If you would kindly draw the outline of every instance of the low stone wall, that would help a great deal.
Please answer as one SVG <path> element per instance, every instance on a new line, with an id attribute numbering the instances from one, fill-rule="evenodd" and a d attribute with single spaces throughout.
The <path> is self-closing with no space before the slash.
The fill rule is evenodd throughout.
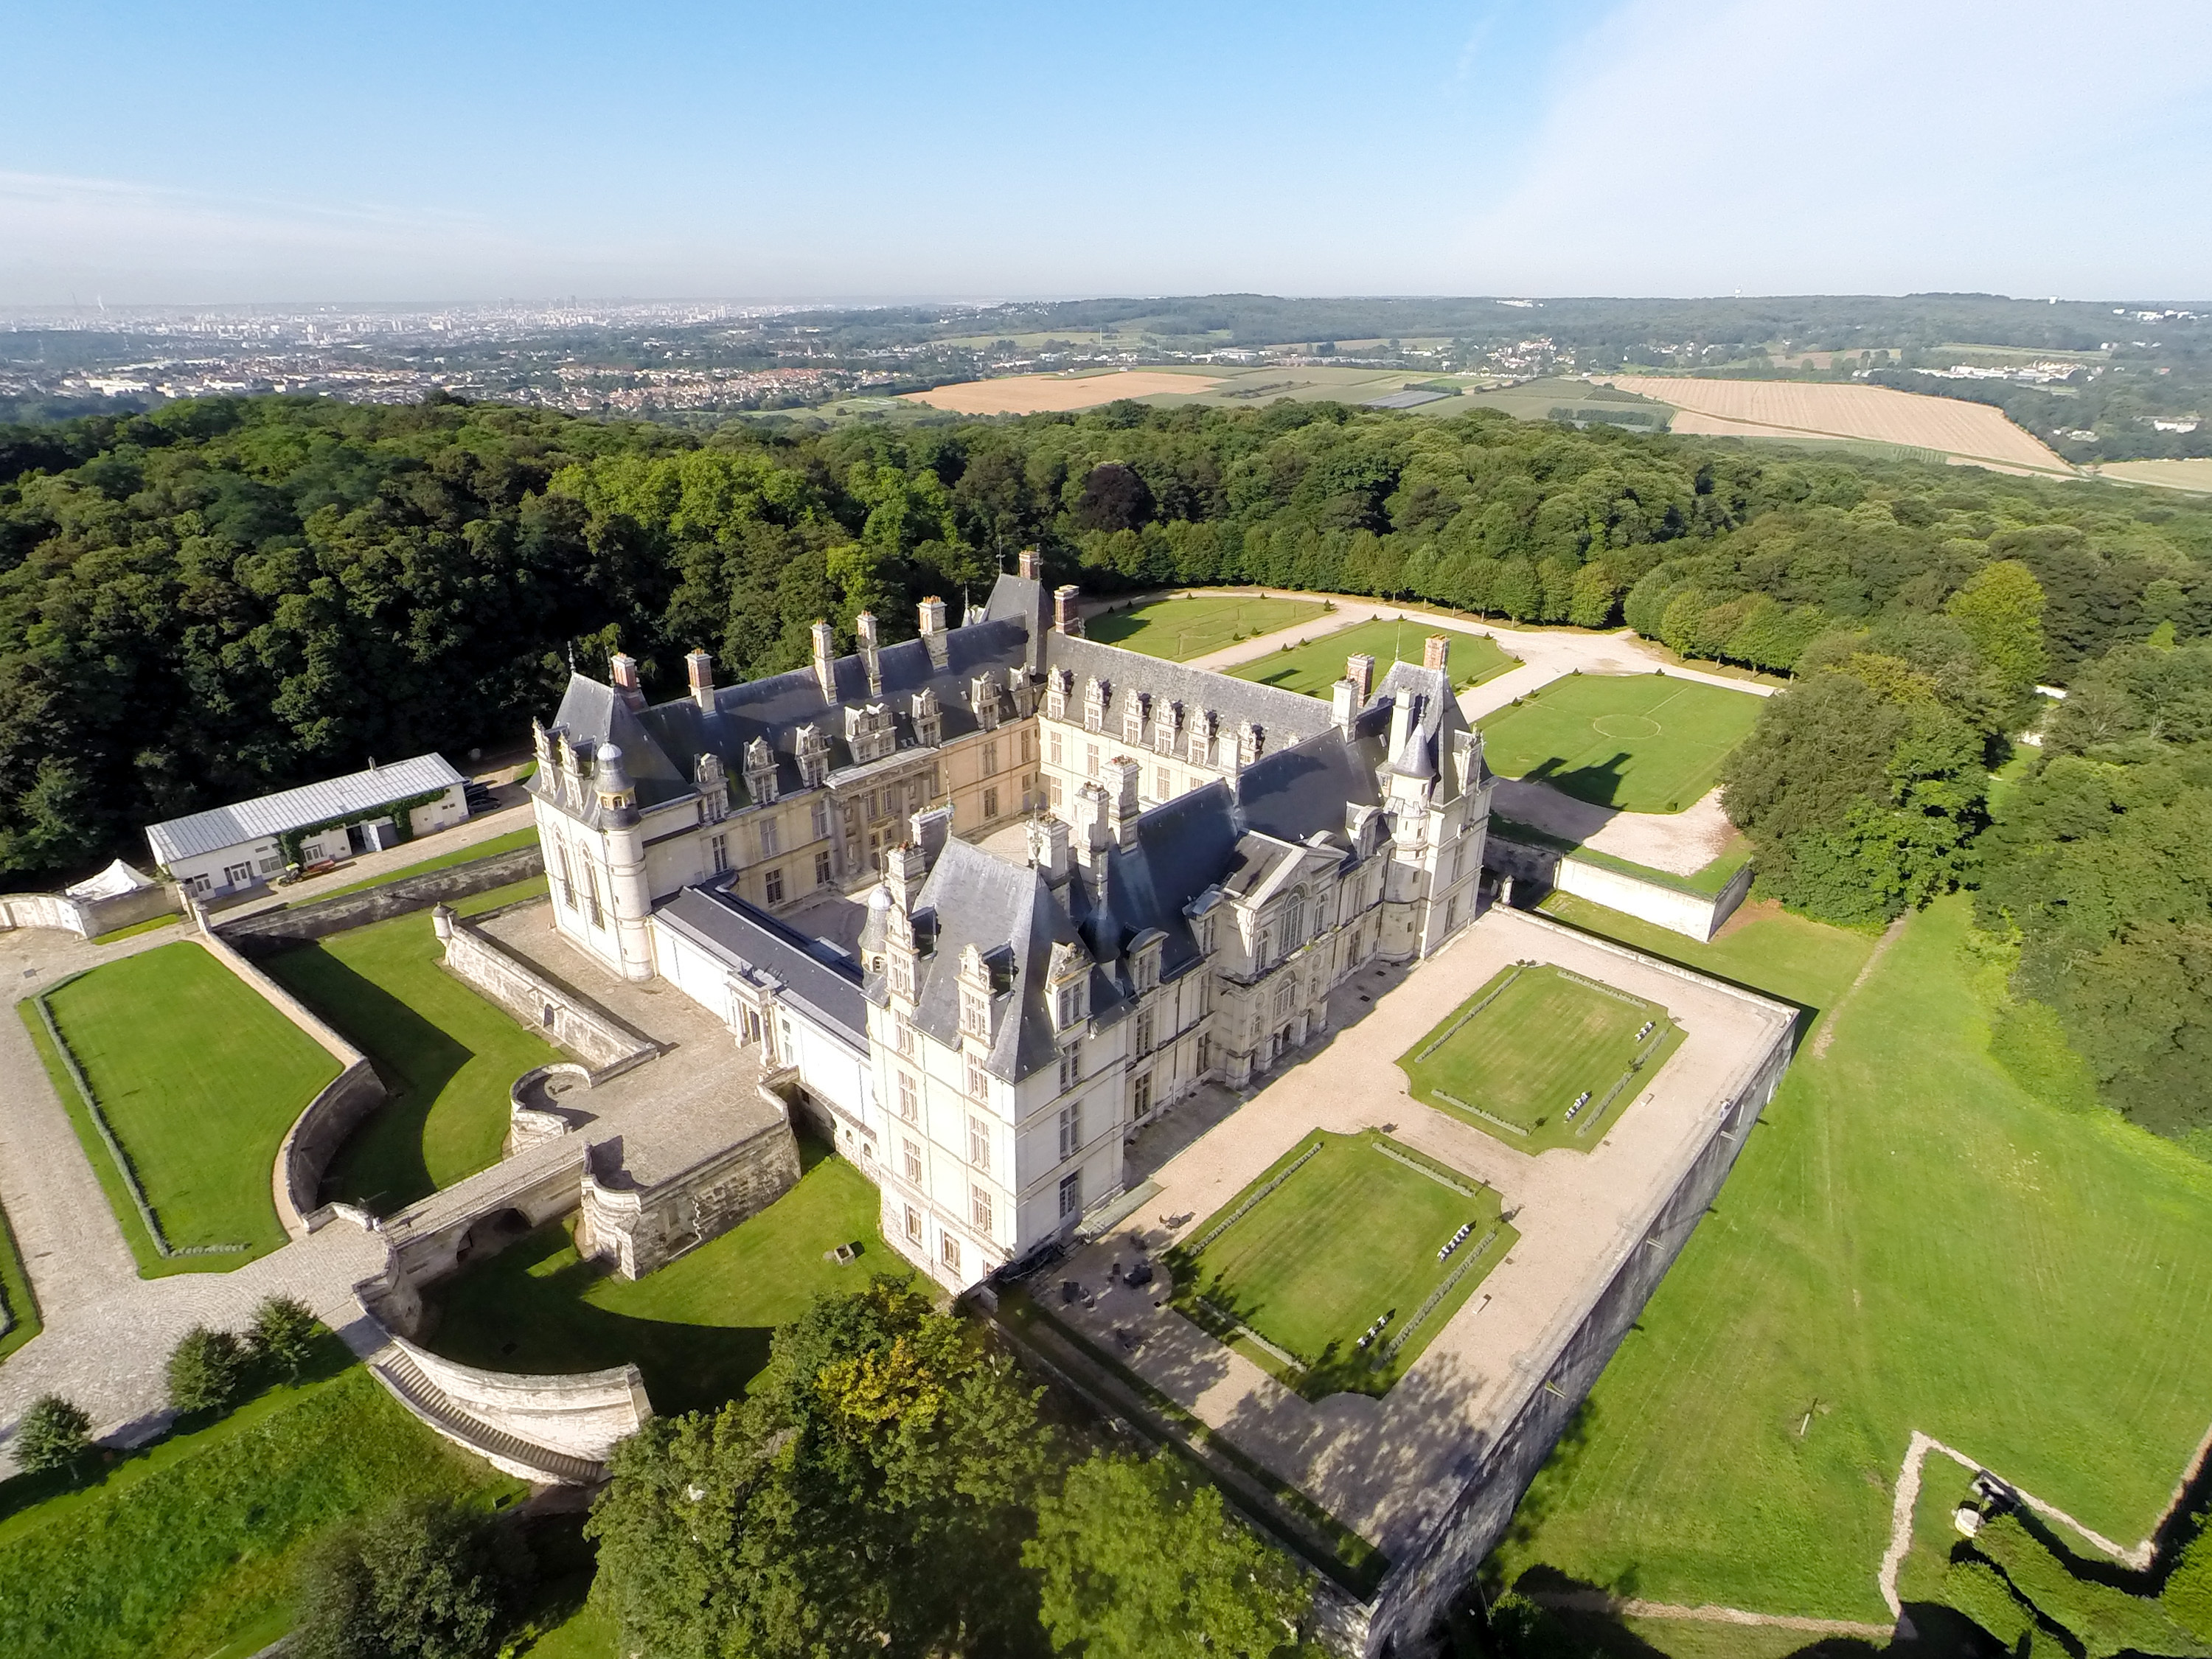
<path id="1" fill-rule="evenodd" d="M 164 882 L 155 886 L 108 898 L 81 900 L 60 894 L 21 894 L 0 896 L 0 931 L 33 927 L 54 928 L 88 939 L 162 916 L 179 913 L 184 908 L 177 888 Z"/>
<path id="2" fill-rule="evenodd" d="M 565 1375 L 530 1375 L 495 1371 L 462 1365 L 394 1336 L 393 1342 L 448 1399 L 477 1422 L 539 1447 L 603 1463 L 618 1443 L 636 1431 L 653 1413 L 639 1370 L 634 1364 L 605 1370 Z"/>
<path id="3" fill-rule="evenodd" d="M 534 845 L 415 876 L 404 877 L 377 886 L 286 908 L 264 911 L 217 927 L 218 933 L 249 955 L 264 955 L 528 878 L 544 872 L 542 848 Z"/>
<path id="4" fill-rule="evenodd" d="M 595 1085 L 660 1053 L 660 1046 L 628 1030 L 580 994 L 558 985 L 501 947 L 466 921 L 441 911 L 434 919 L 445 947 L 444 965 L 492 1001 L 586 1063 Z"/>
<path id="5" fill-rule="evenodd" d="M 605 1155 L 595 1147 L 583 1175 L 575 1243 L 579 1256 L 611 1261 L 622 1276 L 634 1280 L 742 1223 L 790 1189 L 799 1177 L 801 1163 L 789 1122 L 779 1120 L 732 1148 L 658 1186 L 642 1188 L 616 1184 L 617 1172 L 602 1168 Z"/>
<path id="6" fill-rule="evenodd" d="M 394 1292 L 404 1285 L 417 1290 L 451 1274 L 477 1253 L 477 1228 L 511 1211 L 526 1228 L 535 1228 L 578 1208 L 586 1150 L 583 1136 L 568 1136 L 544 1148 L 534 1148 L 400 1211 L 385 1220 L 382 1229 L 393 1248 Z"/>
<path id="7" fill-rule="evenodd" d="M 278 1215 L 289 1235 L 296 1240 L 318 1230 L 330 1219 L 330 1211 L 319 1204 L 322 1182 L 331 1158 L 356 1127 L 388 1099 L 387 1091 L 370 1063 L 365 1058 L 349 1066 L 305 1108 L 283 1139 L 272 1170 L 272 1192 Z"/>
<path id="8" fill-rule="evenodd" d="M 572 1062 L 558 1062 L 525 1073 L 510 1088 L 510 1126 L 503 1144 L 502 1158 L 511 1158 L 525 1148 L 556 1139 L 577 1127 L 550 1097 L 549 1084 L 562 1078 L 580 1085 L 586 1091 L 592 1086 L 589 1069 Z"/>
<path id="9" fill-rule="evenodd" d="M 1747 896 L 1754 873 L 1747 864 L 1716 895 L 1699 895 L 1553 848 L 1513 840 L 1493 827 L 1486 840 L 1484 866 L 1522 882 L 1574 895 L 1702 942 L 1708 941 Z"/>

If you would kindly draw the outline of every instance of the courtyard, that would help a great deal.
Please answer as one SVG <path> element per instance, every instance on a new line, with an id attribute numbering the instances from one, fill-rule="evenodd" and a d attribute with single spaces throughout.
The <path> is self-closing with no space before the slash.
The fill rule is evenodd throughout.
<path id="1" fill-rule="evenodd" d="M 1579 799 L 1632 812 L 1675 813 L 1691 806 L 1715 786 L 1727 757 L 1750 732 L 1762 703 L 1757 696 L 1668 675 L 1576 674 L 1559 678 L 1481 720 L 1486 763 L 1499 775 L 1540 781 Z"/>
<path id="2" fill-rule="evenodd" d="M 1486 635 L 1441 629 L 1433 619 L 1414 616 L 1395 620 L 1378 618 L 1350 625 L 1281 651 L 1263 655 L 1227 671 L 1236 677 L 1307 695 L 1326 697 L 1335 682 L 1344 678 L 1347 656 L 1364 653 L 1376 659 L 1375 680 L 1378 685 L 1395 661 L 1422 662 L 1426 638 L 1441 631 L 1449 641 L 1447 671 L 1455 691 L 1480 684 L 1519 666 L 1519 661 Z"/>
<path id="3" fill-rule="evenodd" d="M 1169 660 L 1183 661 L 1209 653 L 1237 641 L 1321 619 L 1328 614 L 1327 605 L 1317 600 L 1263 597 L 1254 593 L 1208 593 L 1172 597 L 1119 611 L 1101 611 L 1085 618 L 1085 633 L 1094 641 Z"/>
<path id="4" fill-rule="evenodd" d="M 1585 1152 L 1644 1088 L 1650 1087 L 1682 1036 L 1664 1006 L 1554 965 L 1516 963 L 1495 976 L 1396 1060 L 1417 1099 L 1450 1111 L 1533 1153 L 1560 1146 Z"/>

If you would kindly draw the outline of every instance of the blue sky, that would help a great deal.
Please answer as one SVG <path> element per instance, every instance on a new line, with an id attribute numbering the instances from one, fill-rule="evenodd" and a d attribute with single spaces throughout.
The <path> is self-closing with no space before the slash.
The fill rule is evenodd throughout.
<path id="1" fill-rule="evenodd" d="M 156 5 L 81 3 L 7 10 L 9 73 L 0 104 L 0 304 L 650 296 L 855 300 L 1162 292 L 1682 294 L 1978 289 L 2092 298 L 2212 295 L 2212 37 L 2202 0 L 2085 6 L 2039 0 L 1613 0 L 1351 6 L 1192 3 L 1097 7 L 631 4 Z"/>

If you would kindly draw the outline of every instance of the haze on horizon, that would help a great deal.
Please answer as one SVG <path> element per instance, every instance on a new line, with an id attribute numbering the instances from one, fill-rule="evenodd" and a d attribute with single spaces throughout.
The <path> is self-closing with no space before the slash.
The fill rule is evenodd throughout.
<path id="1" fill-rule="evenodd" d="M 676 5 L 617 16 L 563 3 L 435 7 L 400 0 L 370 15 L 258 4 L 185 12 L 134 0 L 14 17 L 20 72 L 0 112 L 0 306 L 477 300 L 576 295 L 844 301 L 1143 293 L 1700 295 L 1975 290 L 2084 298 L 2203 298 L 2212 267 L 2212 33 L 2199 7 L 2164 0 L 2086 9 L 2042 0 L 1908 5 L 1905 0 L 1588 0 L 1408 4 L 1371 17 L 1320 5 L 1126 6 L 1079 18 L 988 3 L 941 19 L 908 9 Z"/>

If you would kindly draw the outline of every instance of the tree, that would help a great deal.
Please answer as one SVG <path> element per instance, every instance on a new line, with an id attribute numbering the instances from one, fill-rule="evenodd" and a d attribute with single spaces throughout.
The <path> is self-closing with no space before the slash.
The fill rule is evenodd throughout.
<path id="1" fill-rule="evenodd" d="M 246 1342 L 255 1360 L 295 1382 L 313 1354 L 315 1338 L 322 1328 L 312 1310 L 296 1298 L 279 1294 L 267 1297 L 257 1306 Z"/>
<path id="2" fill-rule="evenodd" d="M 82 1408 L 61 1396 L 50 1394 L 37 1398 L 19 1419 L 11 1445 L 16 1462 L 25 1473 L 36 1473 L 65 1468 L 76 1462 L 90 1446 L 91 1419 Z"/>
<path id="3" fill-rule="evenodd" d="M 170 1405 L 179 1414 L 225 1410 L 234 1402 L 246 1377 L 247 1354 L 236 1337 L 229 1333 L 197 1325 L 179 1340 L 167 1364 L 167 1376 Z"/>
<path id="4" fill-rule="evenodd" d="M 1151 518 L 1154 501 L 1149 489 L 1137 470 L 1115 461 L 1097 465 L 1087 476 L 1074 512 L 1075 523 L 1083 530 L 1113 532 L 1140 528 Z"/>
<path id="5" fill-rule="evenodd" d="M 1985 566 L 1949 598 L 1945 612 L 1958 621 L 1983 657 L 2012 688 L 2033 687 L 2046 668 L 2046 653 L 2041 622 L 2045 601 L 2043 589 L 2024 562 L 2001 559 Z"/>
<path id="6" fill-rule="evenodd" d="M 478 1659 L 492 1651 L 530 1573 L 529 1558 L 509 1533 L 488 1518 L 444 1501 L 422 1499 L 398 1504 L 362 1527 L 342 1531 L 308 1557 L 297 1589 L 294 1651 L 302 1659 Z"/>
<path id="7" fill-rule="evenodd" d="M 1567 619 L 1577 626 L 1595 629 L 1605 627 L 1613 620 L 1618 586 L 1608 569 L 1601 563 L 1589 563 L 1580 568 L 1574 575 Z"/>
<path id="8" fill-rule="evenodd" d="M 1166 1455 L 1148 1460 L 1098 1453 L 1070 1472 L 1061 1492 L 1039 1504 L 1036 1536 L 1023 1550 L 1023 1561 L 1042 1576 L 1042 1620 L 1057 1650 L 1094 1659 L 1199 1659 L 1206 1655 L 1255 1659 L 1301 1651 L 1297 1630 L 1310 1605 L 1311 1587 L 1286 1558 L 1226 1515 L 1218 1490 L 1194 1481 Z"/>

